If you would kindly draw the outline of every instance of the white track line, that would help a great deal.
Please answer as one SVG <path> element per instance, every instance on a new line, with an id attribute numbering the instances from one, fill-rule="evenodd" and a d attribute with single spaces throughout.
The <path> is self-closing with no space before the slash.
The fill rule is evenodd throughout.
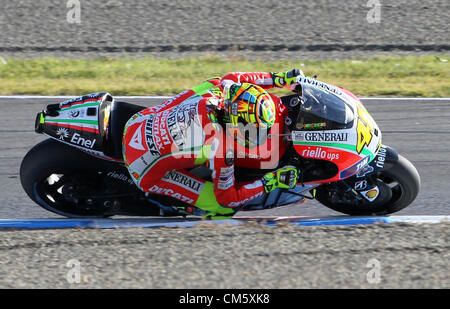
<path id="1" fill-rule="evenodd" d="M 364 101 L 373 100 L 379 100 L 388 101 L 386 100 L 393 101 L 424 101 L 422 100 L 431 101 L 450 101 L 450 98 L 425 98 L 427 97 L 421 98 L 416 98 L 418 97 L 410 98 L 392 97 L 393 98 L 385 97 L 360 97 L 359 99 Z"/>
<path id="2" fill-rule="evenodd" d="M 390 220 L 395 223 L 403 222 L 406 223 L 413 223 L 417 224 L 426 223 L 437 223 L 450 222 L 450 216 L 448 215 L 421 215 L 423 216 L 415 215 L 405 215 L 403 216 L 393 216 L 389 217 Z"/>

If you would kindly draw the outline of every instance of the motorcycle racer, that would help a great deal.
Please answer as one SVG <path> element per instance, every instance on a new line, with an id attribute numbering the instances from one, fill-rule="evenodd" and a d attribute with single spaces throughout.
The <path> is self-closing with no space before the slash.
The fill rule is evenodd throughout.
<path id="1" fill-rule="evenodd" d="M 232 145 L 236 142 L 248 147 L 253 143 L 258 148 L 258 141 L 250 141 L 246 135 L 242 133 L 242 125 L 248 125 L 267 131 L 274 125 L 277 111 L 281 108 L 281 101 L 275 96 L 265 91 L 274 87 L 293 87 L 296 77 L 303 74 L 298 68 L 287 72 L 279 73 L 262 72 L 258 73 L 230 73 L 221 78 L 213 78 L 189 90 L 183 92 L 157 106 L 151 107 L 134 115 L 126 124 L 123 137 L 123 151 L 124 161 L 136 185 L 145 192 L 167 196 L 209 212 L 208 216 L 215 219 L 233 215 L 236 208 L 255 198 L 279 188 L 292 188 L 296 185 L 298 170 L 292 166 L 287 166 L 268 173 L 262 178 L 247 182 L 236 183 L 234 176 L 234 164 L 235 152 Z M 200 165 L 206 165 L 211 171 L 211 182 L 195 176 L 188 170 Z"/>

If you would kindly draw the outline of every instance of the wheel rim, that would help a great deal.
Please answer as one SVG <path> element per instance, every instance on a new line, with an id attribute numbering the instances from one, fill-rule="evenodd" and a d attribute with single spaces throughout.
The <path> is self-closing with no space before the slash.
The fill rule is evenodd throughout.
<path id="1" fill-rule="evenodd" d="M 87 200 L 77 198 L 75 194 L 70 198 L 70 188 L 73 184 L 73 180 L 76 174 L 66 174 L 59 172 L 55 172 L 42 177 L 40 181 L 36 181 L 34 185 L 34 194 L 40 205 L 48 210 L 67 217 L 101 217 L 105 216 L 104 211 L 94 204 L 88 205 Z"/>
<path id="2" fill-rule="evenodd" d="M 335 186 L 333 189 L 327 189 L 328 192 L 325 196 L 327 201 L 326 205 L 334 210 L 355 215 L 380 214 L 388 213 L 392 206 L 401 199 L 404 193 L 404 187 L 399 179 L 385 173 L 378 173 L 367 177 L 367 179 L 371 178 L 372 183 L 376 183 L 380 191 L 379 196 L 372 202 L 368 200 L 361 194 L 356 192 L 352 187 L 351 185 L 342 183 L 341 184 L 335 183 L 330 185 Z M 353 189 L 350 192 L 348 189 Z"/>
<path id="3" fill-rule="evenodd" d="M 396 178 L 391 176 L 384 173 L 379 173 L 376 178 L 384 183 L 390 188 L 392 193 L 392 197 L 389 202 L 390 206 L 391 205 L 395 203 L 401 199 L 404 193 L 404 188 L 401 182 L 396 179 Z"/>

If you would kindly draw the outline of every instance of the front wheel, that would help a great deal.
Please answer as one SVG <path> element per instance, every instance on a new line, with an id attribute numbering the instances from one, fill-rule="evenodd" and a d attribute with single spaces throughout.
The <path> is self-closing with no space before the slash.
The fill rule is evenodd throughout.
<path id="1" fill-rule="evenodd" d="M 370 201 L 344 181 L 323 185 L 317 188 L 316 199 L 322 204 L 336 211 L 350 215 L 384 215 L 394 213 L 403 209 L 412 203 L 418 195 L 420 188 L 420 177 L 416 168 L 403 156 L 399 155 L 398 160 L 388 169 L 380 171 L 370 176 L 369 180 L 378 187 L 379 193 L 375 200 Z"/>

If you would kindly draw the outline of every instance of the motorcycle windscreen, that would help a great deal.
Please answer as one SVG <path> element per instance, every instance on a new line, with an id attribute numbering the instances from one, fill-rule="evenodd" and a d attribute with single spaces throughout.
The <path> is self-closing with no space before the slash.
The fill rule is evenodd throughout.
<path id="1" fill-rule="evenodd" d="M 354 114 L 351 107 L 344 101 L 332 93 L 328 91 L 310 86 L 306 85 L 303 85 L 302 90 L 302 102 L 296 123 L 296 129 L 301 130 L 333 130 L 350 128 L 353 126 Z"/>

